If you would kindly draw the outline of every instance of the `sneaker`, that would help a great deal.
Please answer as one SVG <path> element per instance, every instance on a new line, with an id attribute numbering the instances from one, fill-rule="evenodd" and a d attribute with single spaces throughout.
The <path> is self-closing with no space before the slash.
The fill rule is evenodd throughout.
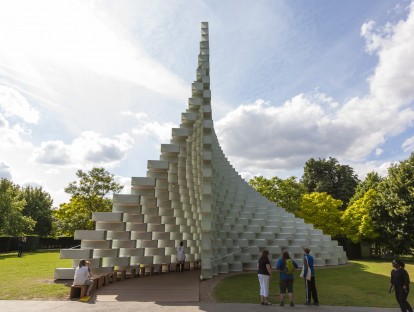
<path id="1" fill-rule="evenodd" d="M 268 305 L 269 305 L 269 306 L 273 304 L 270 302 L 266 302 L 263 304 Z"/>
<path id="2" fill-rule="evenodd" d="M 290 306 L 293 307 L 294 305 L 294 303 L 292 302 L 290 302 Z"/>
<path id="3" fill-rule="evenodd" d="M 319 303 L 317 302 L 312 305 L 316 306 L 319 306 Z"/>
<path id="4" fill-rule="evenodd" d="M 311 305 L 311 302 L 306 301 L 305 304 L 306 305 Z"/>
<path id="5" fill-rule="evenodd" d="M 284 306 L 284 302 L 280 302 L 280 306 Z"/>

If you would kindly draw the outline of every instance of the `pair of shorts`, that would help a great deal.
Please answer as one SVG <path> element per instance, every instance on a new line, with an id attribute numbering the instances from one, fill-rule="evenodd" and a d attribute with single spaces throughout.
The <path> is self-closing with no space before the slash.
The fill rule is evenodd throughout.
<path id="1" fill-rule="evenodd" d="M 280 294 L 282 294 L 286 293 L 286 289 L 288 293 L 293 293 L 293 280 L 283 280 L 285 281 L 280 281 L 280 285 L 279 283 L 280 289 Z"/>

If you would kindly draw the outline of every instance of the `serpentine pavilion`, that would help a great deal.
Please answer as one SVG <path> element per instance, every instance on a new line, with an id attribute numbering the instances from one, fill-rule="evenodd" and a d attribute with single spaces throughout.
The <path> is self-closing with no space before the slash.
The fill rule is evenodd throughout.
<path id="1" fill-rule="evenodd" d="M 310 247 L 316 266 L 338 265 L 347 263 L 347 256 L 342 247 L 328 235 L 271 202 L 253 189 L 234 169 L 222 151 L 214 129 L 211 103 L 208 22 L 202 22 L 200 48 L 195 80 L 192 84 L 192 92 L 188 102 L 188 108 L 182 113 L 180 127 L 172 129 L 170 143 L 162 144 L 159 160 L 148 160 L 146 177 L 132 177 L 130 194 L 114 194 L 112 212 L 95 212 L 92 217 L 95 222 L 95 230 L 76 230 L 74 239 L 81 240 L 81 249 L 61 249 L 60 258 L 72 259 L 72 268 L 56 268 L 55 279 L 72 279 L 79 259 L 90 260 L 91 269 L 104 271 L 119 268 L 154 266 L 170 265 L 176 263 L 176 248 L 182 240 L 186 248 L 186 261 L 200 268 L 200 279 L 209 279 L 220 273 L 233 272 L 256 269 L 256 264 L 262 250 L 268 248 L 273 265 L 285 249 L 302 266 L 303 247 Z"/>

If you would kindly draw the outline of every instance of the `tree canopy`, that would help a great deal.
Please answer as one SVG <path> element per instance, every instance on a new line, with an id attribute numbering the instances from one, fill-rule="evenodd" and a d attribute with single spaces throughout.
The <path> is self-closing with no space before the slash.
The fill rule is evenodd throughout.
<path id="1" fill-rule="evenodd" d="M 20 187 L 16 185 L 7 179 L 2 178 L 0 181 L 0 235 L 7 235 L 18 236 L 30 232 L 34 227 L 36 223 L 33 219 L 24 215 L 22 213 L 26 203 L 25 199 L 20 197 Z"/>
<path id="2" fill-rule="evenodd" d="M 342 200 L 337 200 L 325 192 L 321 193 L 317 192 L 303 195 L 300 209 L 297 213 L 297 216 L 304 219 L 306 223 L 313 224 L 315 228 L 320 229 L 326 234 L 334 237 L 339 237 L 342 233 L 342 226 L 341 217 L 343 212 L 338 208 L 342 206 Z"/>
<path id="3" fill-rule="evenodd" d="M 19 198 L 24 199 L 26 202 L 22 211 L 23 215 L 32 219 L 36 221 L 36 224 L 32 231 L 31 231 L 26 234 L 36 234 L 42 236 L 47 236 L 51 234 L 52 228 L 52 217 L 53 201 L 49 193 L 43 191 L 42 187 L 37 187 L 27 186 L 22 188 L 20 193 Z"/>
<path id="4" fill-rule="evenodd" d="M 278 206 L 283 208 L 292 213 L 294 213 L 299 209 L 301 202 L 303 194 L 305 194 L 305 189 L 303 185 L 299 182 L 297 182 L 295 177 L 291 177 L 284 180 L 280 178 L 276 177 L 270 178 L 272 179 L 267 179 L 261 176 L 257 176 L 250 180 L 248 183 L 260 193 Z"/>
<path id="5" fill-rule="evenodd" d="M 113 174 L 111 174 L 103 168 L 94 168 L 88 172 L 78 170 L 76 174 L 79 180 L 72 182 L 65 188 L 65 192 L 72 195 L 69 203 L 64 203 L 60 205 L 59 209 L 54 212 L 54 224 L 56 234 L 67 235 L 73 235 L 76 230 L 86 230 L 93 229 L 94 225 L 92 219 L 92 212 L 107 212 L 111 211 L 112 205 L 112 200 L 108 197 L 112 194 L 120 192 L 123 186 L 115 182 Z"/>
<path id="6" fill-rule="evenodd" d="M 375 228 L 374 223 L 371 217 L 372 212 L 375 202 L 377 196 L 377 192 L 373 189 L 369 189 L 368 191 L 364 193 L 362 197 L 352 202 L 347 208 L 342 216 L 343 229 L 345 236 L 355 243 L 358 243 L 362 241 L 371 241 L 379 237 L 379 235 Z"/>
<path id="7" fill-rule="evenodd" d="M 393 165 L 388 170 L 388 176 L 381 181 L 378 186 L 378 196 L 372 211 L 372 217 L 376 228 L 380 235 L 382 244 L 388 247 L 393 253 L 398 254 L 410 253 L 414 246 L 414 154 L 410 155 L 409 159 Z"/>
<path id="8" fill-rule="evenodd" d="M 330 157 L 328 160 L 322 159 L 316 160 L 311 158 L 305 163 L 304 172 L 301 181 L 304 185 L 308 193 L 315 192 L 325 192 L 334 198 L 342 201 L 342 205 L 341 209 L 344 210 L 352 196 L 353 196 L 359 180 L 353 169 L 347 165 L 340 165 L 335 158 Z"/>

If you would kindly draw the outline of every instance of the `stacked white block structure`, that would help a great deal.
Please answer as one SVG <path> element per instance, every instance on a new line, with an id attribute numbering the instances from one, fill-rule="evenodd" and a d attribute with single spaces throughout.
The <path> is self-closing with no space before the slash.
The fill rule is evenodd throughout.
<path id="1" fill-rule="evenodd" d="M 61 258 L 73 259 L 72 268 L 58 268 L 55 272 L 55 279 L 71 279 L 79 259 L 90 259 L 92 267 L 109 270 L 116 266 L 130 266 L 148 264 L 172 263 L 176 261 L 176 248 L 181 240 L 185 241 L 187 261 L 201 260 L 201 278 L 211 278 L 219 273 L 255 269 L 257 261 L 263 248 L 270 251 L 273 266 L 284 250 L 288 250 L 293 258 L 301 265 L 304 246 L 309 246 L 318 266 L 343 264 L 347 262 L 346 254 L 341 246 L 329 236 L 271 202 L 254 190 L 232 167 L 220 147 L 213 125 L 211 103 L 208 23 L 202 22 L 201 27 L 201 38 L 196 79 L 192 84 L 192 95 L 188 102 L 188 107 L 181 117 L 180 128 L 172 128 L 172 137 L 169 144 L 162 144 L 160 160 L 148 160 L 146 177 L 132 177 L 130 194 L 114 194 L 112 212 L 92 213 L 97 228 L 89 231 L 77 230 L 74 238 L 81 240 L 81 249 L 61 249 Z"/>

